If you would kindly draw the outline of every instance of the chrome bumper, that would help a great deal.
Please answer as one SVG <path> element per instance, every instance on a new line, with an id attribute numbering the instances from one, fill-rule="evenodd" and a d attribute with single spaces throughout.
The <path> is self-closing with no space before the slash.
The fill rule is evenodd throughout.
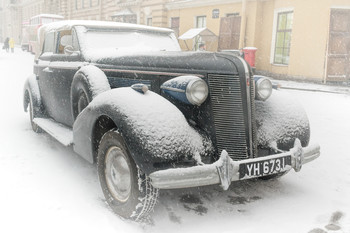
<path id="1" fill-rule="evenodd" d="M 302 165 L 311 161 L 319 157 L 320 155 L 320 146 L 317 144 L 302 148 L 300 141 L 296 139 L 294 146 L 290 151 L 263 157 L 238 161 L 233 161 L 228 155 L 226 151 L 222 151 L 220 158 L 215 163 L 206 165 L 199 165 L 187 168 L 176 168 L 158 171 L 151 173 L 150 177 L 152 184 L 155 188 L 166 189 L 171 189 L 195 187 L 216 184 L 220 184 L 224 190 L 227 190 L 231 182 L 246 179 L 254 178 L 259 176 L 244 177 L 240 179 L 239 172 L 240 164 L 245 164 L 290 156 L 291 160 L 291 166 L 286 166 L 277 173 L 287 172 L 293 168 L 297 172 L 301 170 Z"/>

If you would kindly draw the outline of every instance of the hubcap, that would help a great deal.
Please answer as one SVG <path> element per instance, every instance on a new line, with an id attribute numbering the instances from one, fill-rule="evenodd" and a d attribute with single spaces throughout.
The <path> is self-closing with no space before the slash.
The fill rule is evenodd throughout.
<path id="1" fill-rule="evenodd" d="M 126 202 L 130 196 L 131 190 L 131 171 L 127 161 L 126 156 L 122 150 L 118 147 L 114 146 L 109 148 L 106 155 L 105 162 L 105 172 L 106 182 L 109 190 L 112 195 L 116 199 L 120 202 Z"/>

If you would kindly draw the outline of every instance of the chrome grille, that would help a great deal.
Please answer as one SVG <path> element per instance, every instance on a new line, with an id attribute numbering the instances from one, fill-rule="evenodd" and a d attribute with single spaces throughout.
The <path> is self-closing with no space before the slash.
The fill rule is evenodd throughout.
<path id="1" fill-rule="evenodd" d="M 246 123 L 242 98 L 242 93 L 239 76 L 231 76 L 209 75 L 209 85 L 213 116 L 216 133 L 216 141 L 219 154 L 224 148 L 232 159 L 237 160 L 245 159 L 249 158 L 248 151 L 248 145 L 246 131 Z"/>

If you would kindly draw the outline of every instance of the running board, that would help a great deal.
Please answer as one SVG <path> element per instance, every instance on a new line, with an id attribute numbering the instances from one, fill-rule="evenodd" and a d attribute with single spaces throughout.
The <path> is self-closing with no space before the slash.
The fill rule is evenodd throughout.
<path id="1" fill-rule="evenodd" d="M 43 130 L 49 134 L 65 146 L 69 146 L 73 144 L 73 133 L 72 129 L 62 124 L 58 123 L 52 119 L 50 118 L 34 118 L 33 121 L 35 123 Z"/>

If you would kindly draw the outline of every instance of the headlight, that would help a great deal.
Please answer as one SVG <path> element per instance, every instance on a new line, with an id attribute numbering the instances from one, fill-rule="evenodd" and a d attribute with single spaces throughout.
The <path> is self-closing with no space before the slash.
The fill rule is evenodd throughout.
<path id="1" fill-rule="evenodd" d="M 199 106 L 200 105 L 205 101 L 208 95 L 208 87 L 206 83 L 206 82 L 199 78 L 198 79 L 192 80 L 191 80 L 187 86 L 186 91 L 186 96 L 189 102 L 191 103 Z"/>
<path id="2" fill-rule="evenodd" d="M 271 96 L 272 92 L 272 84 L 270 80 L 268 78 L 264 77 L 259 77 L 255 79 L 255 83 L 256 99 L 265 101 L 267 99 Z"/>
<path id="3" fill-rule="evenodd" d="M 167 94 L 180 101 L 187 104 L 191 104 L 199 106 L 207 99 L 208 95 L 208 87 L 205 81 L 198 77 L 194 76 L 180 76 L 167 81 L 161 86 L 162 91 Z"/>

